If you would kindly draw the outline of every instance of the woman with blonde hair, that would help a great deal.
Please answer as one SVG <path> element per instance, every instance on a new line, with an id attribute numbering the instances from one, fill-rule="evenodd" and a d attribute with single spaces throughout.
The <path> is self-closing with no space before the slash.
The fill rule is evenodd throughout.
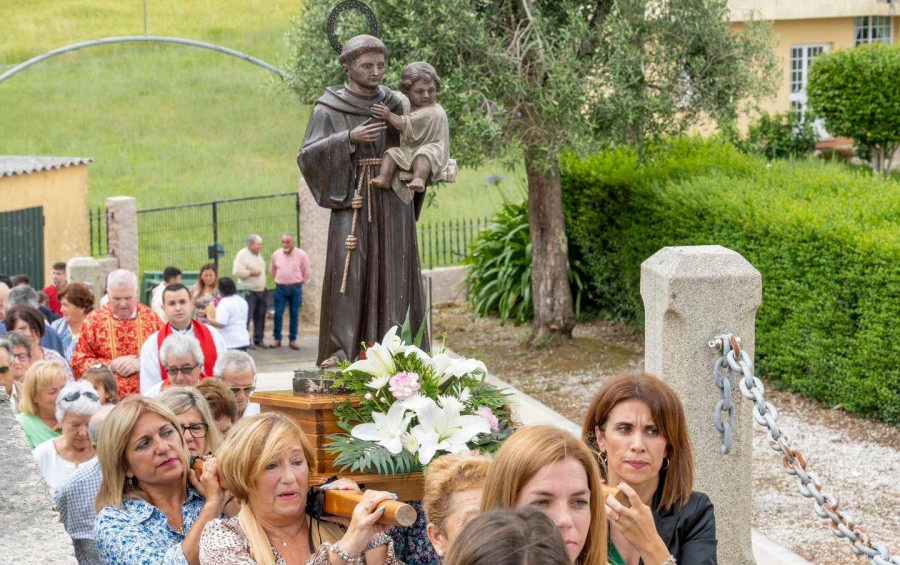
<path id="1" fill-rule="evenodd" d="M 602 482 L 595 457 L 580 439 L 565 430 L 548 425 L 526 426 L 515 432 L 496 453 L 484 485 L 481 506 L 483 512 L 498 508 L 513 508 L 529 506 L 542 510 L 553 519 L 562 536 L 572 562 L 578 565 L 607 565 L 607 521 L 602 500 Z"/>
<path id="2" fill-rule="evenodd" d="M 200 543 L 200 560 L 203 565 L 277 565 L 296 564 L 317 565 L 353 563 L 365 563 L 369 565 L 399 565 L 390 538 L 384 531 L 387 527 L 376 523 L 383 512 L 377 505 L 396 496 L 386 492 L 367 490 L 355 508 L 351 519 L 332 518 L 348 526 L 345 532 L 334 524 L 317 520 L 305 513 L 310 467 L 314 457 L 311 444 L 297 424 L 280 413 L 272 412 L 240 420 L 217 453 L 218 468 L 230 491 L 242 504 L 237 517 L 226 520 L 215 520 L 206 527 Z M 356 484 L 348 480 L 340 480 L 322 488 L 358 490 Z"/>
<path id="3" fill-rule="evenodd" d="M 156 399 L 171 410 L 175 414 L 191 457 L 203 456 L 212 453 L 216 453 L 220 442 L 220 436 L 206 399 L 195 387 L 170 387 L 163 390 Z"/>
<path id="4" fill-rule="evenodd" d="M 477 451 L 442 455 L 431 462 L 425 473 L 422 503 L 427 520 L 427 535 L 439 557 L 443 557 L 468 521 L 480 512 L 482 490 L 491 462 L 491 457 Z"/>
<path id="5" fill-rule="evenodd" d="M 683 563 L 690 565 L 715 565 L 717 561 L 717 544 L 713 506 L 707 495 L 692 490 L 694 474 L 691 446 L 683 407 L 676 393 L 660 379 L 649 374 L 616 376 L 602 385 L 589 406 L 582 431 L 584 441 L 598 452 L 602 461 L 607 482 L 617 485 L 628 496 L 630 507 L 626 507 L 612 497 L 607 498 L 606 509 L 610 517 L 611 532 L 610 565 L 630 565 L 642 562 L 648 565 Z"/>
<path id="6" fill-rule="evenodd" d="M 19 413 L 16 417 L 23 428 L 29 445 L 29 449 L 34 449 L 43 442 L 60 436 L 59 421 L 57 420 L 56 407 L 57 396 L 66 384 L 67 381 L 63 366 L 59 362 L 46 360 L 33 363 L 26 372 L 21 396 L 19 398 Z"/>
<path id="7" fill-rule="evenodd" d="M 148 563 L 199 563 L 199 542 L 202 531 L 208 522 L 221 516 L 225 500 L 224 490 L 219 486 L 215 459 L 205 460 L 200 477 L 188 466 L 187 447 L 175 416 L 169 408 L 154 399 L 134 396 L 121 401 L 108 415 L 98 438 L 97 452 L 103 479 L 94 503 L 98 513 L 94 525 L 94 536 L 102 562 L 120 565 L 142 565 Z"/>

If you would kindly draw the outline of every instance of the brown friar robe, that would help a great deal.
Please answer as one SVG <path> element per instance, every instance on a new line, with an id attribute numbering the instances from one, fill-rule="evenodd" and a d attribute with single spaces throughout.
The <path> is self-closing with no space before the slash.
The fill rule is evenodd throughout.
<path id="1" fill-rule="evenodd" d="M 360 159 L 381 159 L 386 148 L 398 146 L 400 134 L 389 126 L 377 142 L 350 145 L 349 131 L 372 117 L 372 106 L 381 101 L 396 114 L 403 114 L 401 99 L 387 87 L 380 86 L 373 97 L 364 97 L 344 87 L 329 87 L 316 103 L 309 121 L 297 161 L 308 186 L 319 205 L 332 210 L 331 214 L 322 298 L 318 359 L 319 364 L 335 353 L 341 360 L 357 360 L 363 340 L 369 344 L 380 340 L 392 325 L 402 325 L 409 311 L 413 334 L 417 333 L 425 315 L 415 223 L 423 201 L 423 194 L 419 192 L 410 204 L 406 204 L 391 190 L 363 187 L 363 206 L 359 213 L 356 234 L 358 246 L 351 254 L 346 292 L 340 293 L 347 251 L 345 242 L 353 221 L 352 201 L 362 169 L 359 165 Z M 379 166 L 371 168 L 371 178 L 378 174 Z M 421 349 L 431 350 L 426 337 Z M 368 218 L 371 205 L 372 221 Z"/>

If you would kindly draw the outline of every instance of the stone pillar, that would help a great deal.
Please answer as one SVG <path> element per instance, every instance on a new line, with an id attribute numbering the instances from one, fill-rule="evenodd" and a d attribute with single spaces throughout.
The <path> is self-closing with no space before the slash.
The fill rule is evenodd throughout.
<path id="1" fill-rule="evenodd" d="M 643 263 L 641 270 L 641 290 L 645 311 L 645 370 L 663 379 L 678 393 L 684 404 L 693 451 L 696 473 L 695 489 L 709 495 L 715 507 L 719 562 L 731 565 L 755 564 L 751 545 L 752 501 L 752 427 L 751 404 L 743 398 L 736 384 L 733 399 L 737 410 L 732 451 L 727 455 L 721 455 L 721 442 L 713 422 L 713 413 L 719 398 L 719 390 L 714 383 L 712 370 L 719 353 L 707 344 L 717 335 L 730 332 L 742 338 L 741 346 L 752 358 L 755 350 L 755 316 L 761 301 L 761 274 L 738 253 L 720 246 L 665 247 Z"/>
<path id="2" fill-rule="evenodd" d="M 300 229 L 298 245 L 309 255 L 311 271 L 310 279 L 303 287 L 303 303 L 301 313 L 301 323 L 318 326 L 321 306 L 322 288 L 325 272 L 325 264 L 330 218 L 330 210 L 320 207 L 313 197 L 305 180 L 301 176 L 298 186 L 300 217 Z"/>
<path id="3" fill-rule="evenodd" d="M 87 285 L 95 297 L 94 307 L 98 307 L 101 299 L 105 291 L 105 284 L 107 273 L 101 265 L 99 261 L 91 257 L 74 257 L 67 262 L 67 280 L 70 282 L 78 282 Z"/>
<path id="4" fill-rule="evenodd" d="M 106 199 L 107 223 L 109 236 L 108 241 L 108 255 L 117 259 L 119 264 L 119 268 L 127 269 L 137 274 L 139 273 L 138 246 L 138 232 L 136 198 L 120 196 Z"/>

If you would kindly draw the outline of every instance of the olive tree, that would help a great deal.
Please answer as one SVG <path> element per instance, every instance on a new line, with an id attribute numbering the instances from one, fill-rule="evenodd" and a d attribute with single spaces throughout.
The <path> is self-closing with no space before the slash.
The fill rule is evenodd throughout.
<path id="1" fill-rule="evenodd" d="M 900 72 L 900 48 L 878 43 L 821 55 L 815 60 L 810 70 L 807 91 L 810 108 L 814 114 L 825 119 L 825 127 L 832 135 L 852 138 L 857 144 L 860 156 L 870 160 L 874 171 L 889 174 L 893 157 L 900 144 L 900 90 L 897 83 Z"/>
<path id="2" fill-rule="evenodd" d="M 751 22 L 738 31 L 728 26 L 726 0 L 452 0 L 430 1 L 383 0 L 374 5 L 379 23 L 379 36 L 387 44 L 392 61 L 384 82 L 396 89 L 403 64 L 419 60 L 431 63 L 444 80 L 438 99 L 450 118 L 451 154 L 463 166 L 474 166 L 489 158 L 524 163 L 528 185 L 528 209 L 533 262 L 532 277 L 534 316 L 532 339 L 542 341 L 554 335 L 570 336 L 576 321 L 567 273 L 567 251 L 558 156 L 566 152 L 581 154 L 612 143 L 633 143 L 680 132 L 703 122 L 733 121 L 740 101 L 773 91 L 775 62 L 771 47 L 771 29 Z M 313 101 L 327 85 L 341 83 L 344 78 L 325 37 L 326 21 L 332 4 L 312 1 L 304 7 L 291 31 L 290 85 L 303 101 Z M 337 28 L 341 39 L 369 31 L 364 19 L 345 11 Z"/>

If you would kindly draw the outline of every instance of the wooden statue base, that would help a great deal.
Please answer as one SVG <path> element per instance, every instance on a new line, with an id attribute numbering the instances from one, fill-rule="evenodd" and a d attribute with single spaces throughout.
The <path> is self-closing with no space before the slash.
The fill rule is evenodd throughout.
<path id="1" fill-rule="evenodd" d="M 421 500 L 423 487 L 423 473 L 415 473 L 408 475 L 386 475 L 340 472 L 333 466 L 336 454 L 330 454 L 324 449 L 328 435 L 344 432 L 337 424 L 337 418 L 333 411 L 335 405 L 356 397 L 349 395 L 325 395 L 321 394 L 309 395 L 297 394 L 292 391 L 270 391 L 266 392 L 254 392 L 250 401 L 260 404 L 262 413 L 277 411 L 292 419 L 302 428 L 313 445 L 316 462 L 310 466 L 310 487 L 324 484 L 330 477 L 337 475 L 355 480 L 361 488 L 368 488 L 396 493 L 401 501 Z"/>

